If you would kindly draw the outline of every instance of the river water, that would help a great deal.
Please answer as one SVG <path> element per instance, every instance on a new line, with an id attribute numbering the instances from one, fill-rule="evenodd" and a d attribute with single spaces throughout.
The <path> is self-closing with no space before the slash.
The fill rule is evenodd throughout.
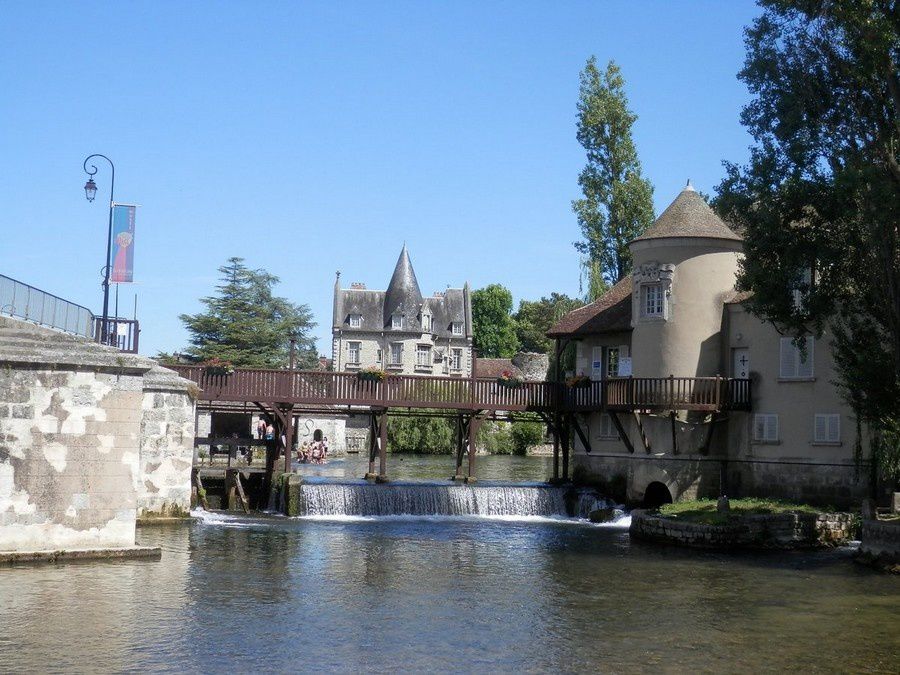
<path id="1" fill-rule="evenodd" d="M 142 671 L 151 672 L 424 671 L 776 672 L 790 669 L 811 672 L 897 672 L 900 668 L 900 580 L 854 566 L 848 548 L 823 552 L 736 554 L 691 551 L 630 542 L 622 525 L 594 525 L 575 519 L 536 517 L 256 517 L 203 514 L 190 525 L 140 528 L 138 543 L 163 547 L 161 561 L 88 562 L 0 568 L 0 672 Z"/>

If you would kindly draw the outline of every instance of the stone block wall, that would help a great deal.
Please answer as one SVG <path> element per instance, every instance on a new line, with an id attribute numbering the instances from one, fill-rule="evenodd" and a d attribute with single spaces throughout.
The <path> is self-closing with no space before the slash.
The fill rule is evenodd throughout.
<path id="1" fill-rule="evenodd" d="M 190 490 L 195 427 L 194 400 L 190 384 L 170 371 L 156 366 L 144 376 L 143 388 L 140 445 L 140 479 L 137 491 L 138 516 L 185 516 L 190 510 Z"/>
<path id="2" fill-rule="evenodd" d="M 193 433 L 193 401 L 187 388 L 193 385 L 147 359 L 21 321 L 0 317 L 0 552 L 134 547 L 137 510 L 152 510 L 161 504 L 188 504 Z"/>
<path id="3" fill-rule="evenodd" d="M 900 521 L 863 520 L 860 530 L 860 553 L 875 559 L 879 559 L 888 564 L 900 567 Z"/>
<path id="4" fill-rule="evenodd" d="M 700 548 L 804 548 L 837 545 L 850 541 L 856 533 L 856 521 L 850 513 L 794 513 L 751 515 L 734 515 L 727 524 L 704 524 L 663 517 L 655 513 L 638 510 L 633 512 L 629 533 L 634 538 Z"/>

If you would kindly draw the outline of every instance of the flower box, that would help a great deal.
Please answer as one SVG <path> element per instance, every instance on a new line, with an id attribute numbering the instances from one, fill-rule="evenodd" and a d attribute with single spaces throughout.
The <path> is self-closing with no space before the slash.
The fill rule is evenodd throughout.
<path id="1" fill-rule="evenodd" d="M 385 371 L 375 368 L 367 368 L 357 372 L 357 376 L 358 380 L 366 382 L 382 382 L 387 377 Z"/>
<path id="2" fill-rule="evenodd" d="M 590 388 L 591 384 L 591 379 L 584 375 L 579 375 L 568 378 L 566 381 L 567 386 L 571 388 L 581 389 L 582 388 Z"/>
<path id="3" fill-rule="evenodd" d="M 496 379 L 499 386 L 511 389 L 517 389 L 523 386 L 523 381 L 517 377 L 511 372 L 507 370 L 502 372 L 500 376 Z"/>

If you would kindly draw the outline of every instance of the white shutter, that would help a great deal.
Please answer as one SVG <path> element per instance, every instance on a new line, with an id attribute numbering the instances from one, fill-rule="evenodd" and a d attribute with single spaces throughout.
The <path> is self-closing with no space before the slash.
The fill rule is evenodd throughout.
<path id="1" fill-rule="evenodd" d="M 836 443 L 840 442 L 840 415 L 836 414 L 815 414 L 815 419 L 814 442 L 819 443 Z"/>
<path id="2" fill-rule="evenodd" d="M 797 350 L 793 343 L 792 338 L 786 337 L 780 338 L 780 377 L 785 378 L 796 377 L 797 369 Z"/>
<path id="3" fill-rule="evenodd" d="M 814 441 L 819 443 L 827 441 L 828 435 L 828 416 L 823 414 L 816 414 L 814 417 Z"/>
<path id="4" fill-rule="evenodd" d="M 753 440 L 760 442 L 778 442 L 778 415 L 774 414 L 756 414 L 753 419 Z"/>
<path id="5" fill-rule="evenodd" d="M 805 346 L 805 353 L 804 355 L 798 347 L 797 351 L 797 360 L 798 364 L 797 373 L 798 377 L 808 378 L 813 376 L 814 348 L 815 341 L 811 338 L 807 338 Z"/>
<path id="6" fill-rule="evenodd" d="M 829 442 L 836 443 L 840 441 L 840 416 L 836 414 L 829 416 L 828 435 Z"/>
<path id="7" fill-rule="evenodd" d="M 774 442 L 778 441 L 779 436 L 778 433 L 778 415 L 773 414 L 765 416 L 767 417 L 766 441 Z"/>
<path id="8" fill-rule="evenodd" d="M 754 422 L 753 439 L 759 441 L 765 440 L 766 430 L 766 421 L 765 416 L 761 414 L 754 415 Z"/>

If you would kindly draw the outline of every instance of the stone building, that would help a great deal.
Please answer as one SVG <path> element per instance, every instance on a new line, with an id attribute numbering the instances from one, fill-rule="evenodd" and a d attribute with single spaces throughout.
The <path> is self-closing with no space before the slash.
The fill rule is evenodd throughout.
<path id="1" fill-rule="evenodd" d="M 748 296 L 735 292 L 735 280 L 743 250 L 742 238 L 726 226 L 689 184 L 646 232 L 630 243 L 634 270 L 598 300 L 565 316 L 548 332 L 551 337 L 576 340 L 576 371 L 597 380 L 622 377 L 646 378 L 724 376 L 752 380 L 752 411 L 712 416 L 695 413 L 618 415 L 627 444 L 611 416 L 605 412 L 592 413 L 583 420 L 588 429 L 589 450 L 579 439 L 575 439 L 574 464 L 576 471 L 607 481 L 626 482 L 629 499 L 651 501 L 719 495 L 761 495 L 842 505 L 865 496 L 868 472 L 855 466 L 856 420 L 834 387 L 835 374 L 829 334 L 800 341 L 750 314 L 743 305 Z M 803 302 L 799 290 L 794 293 L 796 302 Z"/>
<path id="2" fill-rule="evenodd" d="M 405 244 L 386 291 L 367 289 L 364 284 L 355 283 L 349 288 L 341 289 L 339 274 L 334 285 L 332 362 L 335 371 L 354 371 L 364 368 L 378 368 L 394 374 L 444 375 L 468 378 L 472 367 L 472 329 L 470 292 L 468 282 L 461 289 L 453 287 L 423 299 Z"/>

